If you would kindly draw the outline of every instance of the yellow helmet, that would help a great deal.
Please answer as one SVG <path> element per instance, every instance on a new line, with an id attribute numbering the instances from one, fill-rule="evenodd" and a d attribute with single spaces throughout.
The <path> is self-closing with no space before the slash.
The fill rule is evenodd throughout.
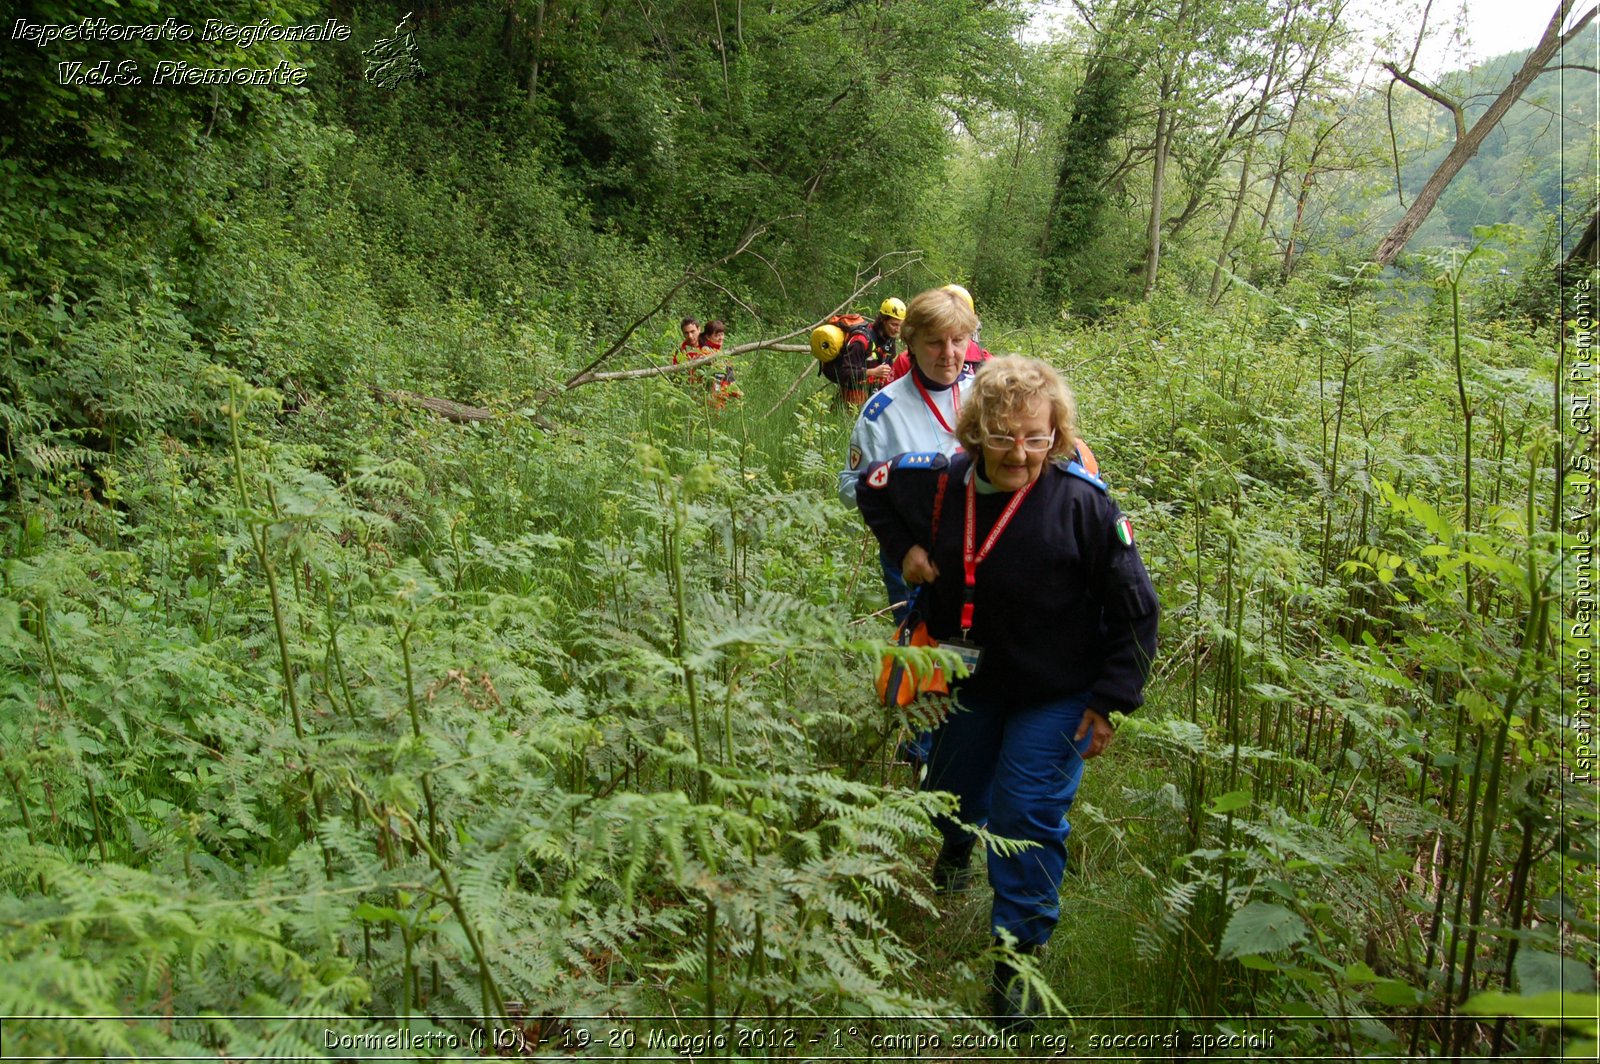
<path id="1" fill-rule="evenodd" d="M 893 319 L 903 321 L 906 314 L 906 304 L 897 297 L 889 297 L 883 301 L 880 307 L 880 314 Z"/>
<path id="2" fill-rule="evenodd" d="M 975 308 L 973 299 L 969 291 L 961 285 L 952 283 L 943 286 L 943 290 L 951 292 L 960 298 L 967 306 L 971 310 L 975 312 Z"/>
<path id="3" fill-rule="evenodd" d="M 828 363 L 837 358 L 844 348 L 846 339 L 844 332 L 836 325 L 824 324 L 813 330 L 810 336 L 811 352 L 819 362 Z"/>

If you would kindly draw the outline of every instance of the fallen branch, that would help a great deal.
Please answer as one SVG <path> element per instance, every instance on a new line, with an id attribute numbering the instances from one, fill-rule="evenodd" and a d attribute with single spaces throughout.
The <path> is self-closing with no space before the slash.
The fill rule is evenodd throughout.
<path id="1" fill-rule="evenodd" d="M 810 351 L 808 346 L 779 343 L 775 341 L 756 341 L 719 352 L 713 356 L 681 361 L 676 364 L 647 366 L 628 370 L 591 373 L 579 379 L 567 382 L 562 386 L 563 390 L 570 390 L 585 384 L 609 381 L 639 379 L 649 377 L 666 376 L 706 369 L 720 359 L 730 358 L 757 350 Z"/>
<path id="2" fill-rule="evenodd" d="M 380 399 L 425 409 L 449 421 L 460 424 L 478 423 L 494 420 L 498 415 L 486 408 L 472 406 L 446 399 L 426 396 L 402 390 L 385 391 L 374 389 L 375 393 Z"/>
<path id="3" fill-rule="evenodd" d="M 662 295 L 655 305 L 629 325 L 620 337 L 598 357 L 563 383 L 558 389 L 550 389 L 540 395 L 539 399 L 546 398 L 556 390 L 568 390 L 588 380 L 597 368 L 621 350 L 636 330 L 656 314 L 666 307 L 673 297 L 693 280 L 704 279 L 702 270 L 688 269 L 678 281 Z M 754 241 L 766 231 L 768 225 L 762 224 L 749 231 L 733 250 L 703 269 L 708 272 L 719 268 L 745 252 Z"/>
<path id="4" fill-rule="evenodd" d="M 727 359 L 758 350 L 809 352 L 809 345 L 791 344 L 783 342 L 805 334 L 846 309 L 875 284 L 921 262 L 921 251 L 887 252 L 867 267 L 873 274 L 863 281 L 858 270 L 856 289 L 835 308 L 814 322 L 772 338 L 753 341 L 723 350 L 711 359 L 688 359 L 673 365 L 658 365 L 620 371 L 596 372 L 595 368 L 617 351 L 644 319 L 630 327 L 629 332 L 602 356 L 554 390 L 568 391 L 585 384 L 607 381 L 637 379 L 683 373 L 705 368 L 713 359 Z M 889 269 L 882 268 L 884 259 L 903 258 Z M 651 313 L 658 311 L 670 296 L 670 292 Z M 676 292 L 685 282 L 680 282 L 672 291 Z"/>
<path id="5" fill-rule="evenodd" d="M 380 400 L 424 409 L 455 424 L 473 424 L 493 421 L 502 416 L 487 408 L 473 406 L 451 400 L 423 395 L 403 390 L 386 390 L 373 388 L 373 395 Z M 550 431 L 554 427 L 548 420 L 536 414 L 524 412 L 528 418 L 541 428 Z"/>
<path id="6" fill-rule="evenodd" d="M 792 396 L 807 379 L 815 375 L 809 364 L 784 394 L 762 415 L 763 419 L 768 418 Z"/>

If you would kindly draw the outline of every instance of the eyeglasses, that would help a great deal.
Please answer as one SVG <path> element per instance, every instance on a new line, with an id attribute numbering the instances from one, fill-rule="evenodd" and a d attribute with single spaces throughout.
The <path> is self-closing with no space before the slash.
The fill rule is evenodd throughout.
<path id="1" fill-rule="evenodd" d="M 1050 450 L 1056 439 L 1056 433 L 1053 431 L 1047 435 L 1037 435 L 1022 437 L 996 433 L 987 433 L 984 438 L 985 445 L 995 450 L 1010 451 L 1016 442 L 1020 442 L 1025 452 L 1040 453 Z"/>

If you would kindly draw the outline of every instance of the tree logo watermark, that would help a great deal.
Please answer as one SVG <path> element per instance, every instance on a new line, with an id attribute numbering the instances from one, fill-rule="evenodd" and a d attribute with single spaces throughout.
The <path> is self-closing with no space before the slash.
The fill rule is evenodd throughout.
<path id="1" fill-rule="evenodd" d="M 412 24 L 412 12 L 408 13 L 394 29 L 393 36 L 379 40 L 361 54 L 366 60 L 364 76 L 368 82 L 383 88 L 392 88 L 404 81 L 420 79 L 426 73 L 417 56 L 417 46 Z"/>

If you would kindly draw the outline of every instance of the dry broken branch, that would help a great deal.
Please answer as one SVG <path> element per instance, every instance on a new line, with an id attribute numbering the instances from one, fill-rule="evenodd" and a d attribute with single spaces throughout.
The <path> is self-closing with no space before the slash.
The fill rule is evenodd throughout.
<path id="1" fill-rule="evenodd" d="M 373 388 L 372 393 L 379 400 L 423 409 L 455 424 L 476 424 L 496 420 L 502 416 L 489 409 L 442 398 L 426 396 L 403 390 L 388 390 Z M 539 427 L 548 431 L 554 428 L 549 421 L 537 415 L 524 411 L 525 415 Z"/>
<path id="2" fill-rule="evenodd" d="M 1567 44 L 1596 18 L 1597 9 L 1592 7 L 1577 17 L 1563 33 L 1563 28 L 1575 0 L 1558 0 L 1557 7 L 1540 40 L 1529 53 L 1503 90 L 1463 135 L 1459 135 L 1451 150 L 1427 180 L 1404 215 L 1381 241 L 1374 253 L 1373 260 L 1384 267 L 1391 263 L 1422 224 L 1451 180 L 1478 151 L 1482 143 L 1515 103 Z"/>
<path id="3" fill-rule="evenodd" d="M 793 396 L 804 381 L 815 375 L 811 367 L 807 366 L 779 399 L 762 415 L 763 419 L 771 417 L 773 413 Z"/>
<path id="4" fill-rule="evenodd" d="M 765 232 L 768 226 L 764 223 L 752 228 L 731 251 L 703 268 L 686 270 L 680 279 L 664 293 L 651 308 L 632 322 L 617 340 L 600 355 L 558 387 L 548 389 L 536 398 L 542 400 L 559 390 L 567 390 L 587 381 L 594 371 L 622 349 L 637 329 L 667 306 L 673 297 L 693 280 L 705 280 L 704 275 L 726 264 L 745 252 L 755 240 Z"/>
<path id="5" fill-rule="evenodd" d="M 807 333 L 830 318 L 842 312 L 875 284 L 921 262 L 921 251 L 904 251 L 885 253 L 865 268 L 873 273 L 864 280 L 860 279 L 863 271 L 858 271 L 856 289 L 835 308 L 814 322 L 775 337 L 733 346 L 718 353 L 717 358 L 726 359 L 759 350 L 809 351 L 809 346 L 783 342 Z M 620 341 L 607 354 L 563 383 L 558 390 L 569 391 L 584 384 L 670 375 L 705 368 L 708 359 L 688 359 L 674 365 L 656 365 L 621 371 L 597 372 L 593 368 L 621 346 Z M 901 260 L 885 270 L 883 263 L 894 258 Z"/>
<path id="6" fill-rule="evenodd" d="M 403 390 L 386 391 L 374 389 L 375 395 L 384 400 L 425 409 L 449 421 L 460 424 L 478 423 L 494 420 L 497 415 L 491 410 L 446 399 L 426 396 Z"/>

